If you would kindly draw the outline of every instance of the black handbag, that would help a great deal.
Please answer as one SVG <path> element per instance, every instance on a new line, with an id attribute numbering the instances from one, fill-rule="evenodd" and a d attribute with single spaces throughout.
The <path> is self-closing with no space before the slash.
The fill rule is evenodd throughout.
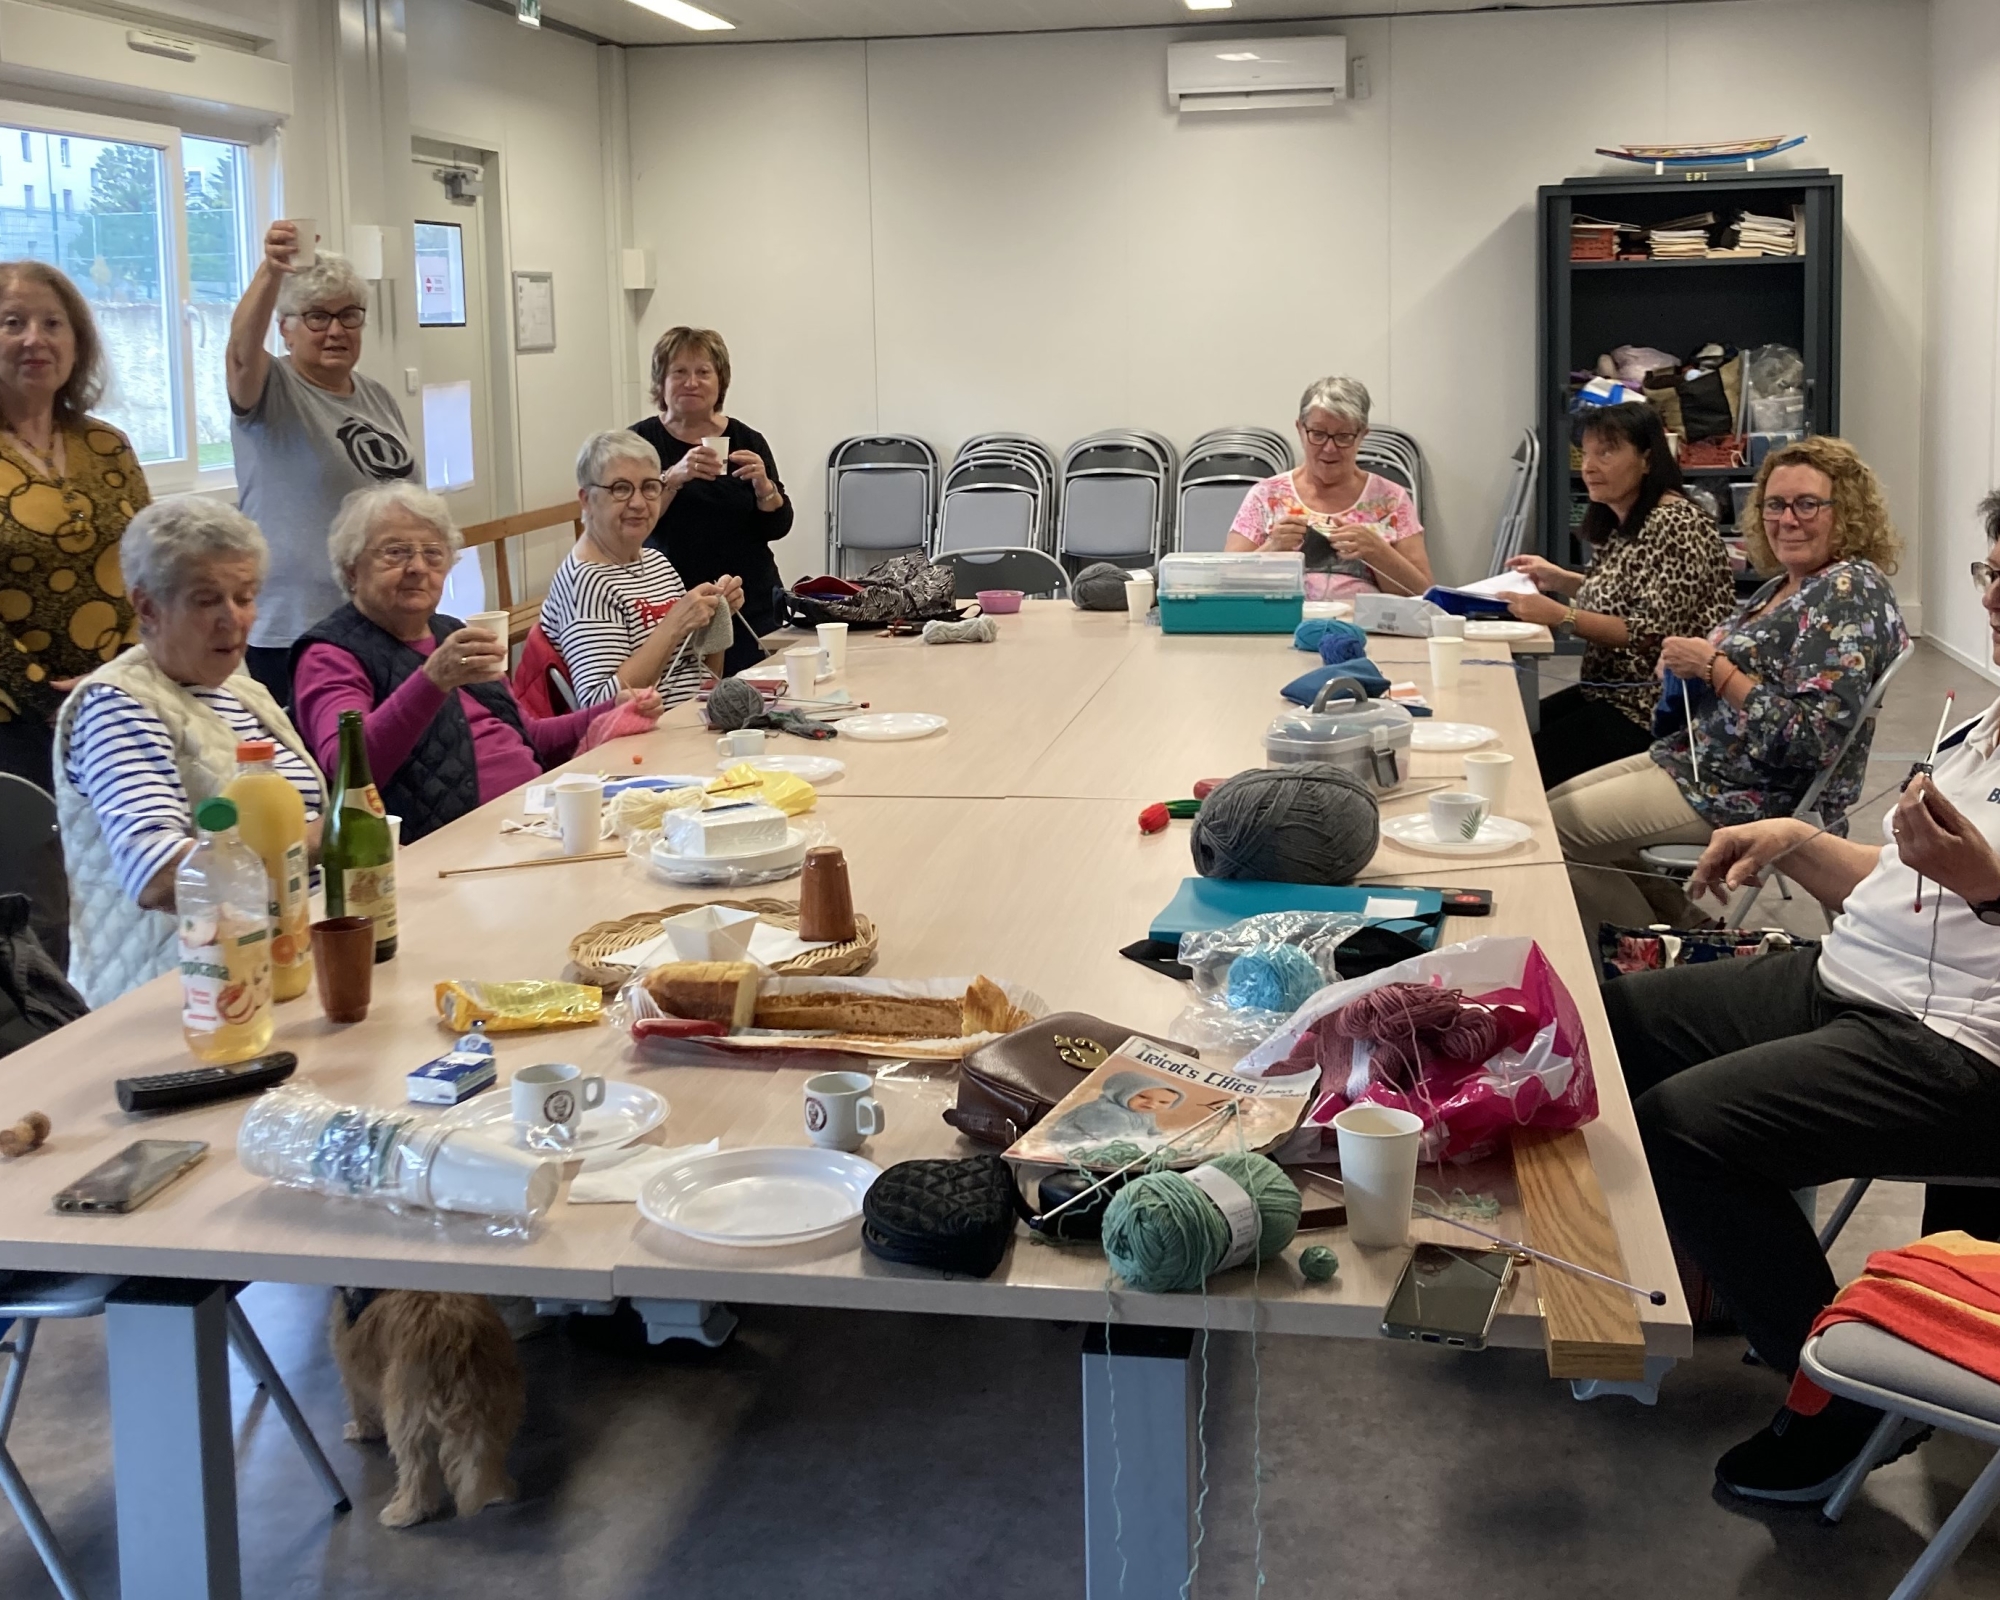
<path id="1" fill-rule="evenodd" d="M 903 1161 L 886 1170 L 868 1190 L 863 1203 L 863 1240 L 869 1251 L 885 1260 L 980 1278 L 989 1277 L 1004 1258 L 1013 1237 L 1016 1219 L 1029 1214 L 1007 1162 L 991 1154 L 956 1160 L 934 1159 Z"/>

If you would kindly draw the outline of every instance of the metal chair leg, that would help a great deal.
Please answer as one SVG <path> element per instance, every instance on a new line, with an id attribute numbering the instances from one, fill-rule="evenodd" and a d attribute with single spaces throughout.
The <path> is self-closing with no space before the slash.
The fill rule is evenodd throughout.
<path id="1" fill-rule="evenodd" d="M 71 1568 L 49 1525 L 10 1454 L 0 1445 L 0 1490 L 13 1507 L 62 1600 L 87 1600 L 86 1594 Z"/>
<path id="2" fill-rule="evenodd" d="M 1821 1511 L 1821 1519 L 1828 1524 L 1837 1523 L 1877 1462 L 1889 1451 L 1894 1436 L 1905 1419 L 1895 1411 L 1886 1411 Z"/>
<path id="3" fill-rule="evenodd" d="M 1862 1178 L 1852 1181 L 1819 1233 L 1818 1242 L 1823 1254 L 1829 1251 L 1869 1189 L 1872 1179 Z"/>
<path id="4" fill-rule="evenodd" d="M 351 1511 L 351 1500 L 309 1425 L 256 1334 L 253 1326 L 238 1302 L 232 1299 L 228 1304 L 227 1323 L 231 1346 L 272 1400 L 309 1465 L 332 1497 L 336 1515 Z"/>
<path id="5" fill-rule="evenodd" d="M 12 1356 L 4 1379 L 0 1379 L 0 1446 L 4 1444 L 17 1408 L 26 1368 L 35 1340 L 40 1320 L 32 1318 L 16 1320 L 12 1337 L 0 1342 L 0 1352 Z"/>
<path id="6" fill-rule="evenodd" d="M 1922 1600 L 1954 1561 L 2000 1501 L 2000 1456 L 1996 1456 L 1985 1468 L 1894 1591 L 1889 1600 Z"/>

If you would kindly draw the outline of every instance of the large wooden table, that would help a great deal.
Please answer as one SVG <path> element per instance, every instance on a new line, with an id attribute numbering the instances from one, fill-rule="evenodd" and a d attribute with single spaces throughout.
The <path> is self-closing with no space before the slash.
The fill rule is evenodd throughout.
<path id="1" fill-rule="evenodd" d="M 1342 1269 L 1332 1284 L 1306 1285 L 1287 1258 L 1216 1281 L 1206 1299 L 1110 1289 L 1101 1253 L 1019 1239 L 991 1280 L 961 1280 L 879 1262 L 850 1236 L 792 1251 L 732 1251 L 695 1246 L 642 1222 L 628 1206 L 558 1206 L 531 1240 L 506 1240 L 265 1185 L 233 1159 L 241 1103 L 144 1121 L 117 1112 L 111 1080 L 184 1066 L 176 979 L 167 977 L 0 1062 L 0 1114 L 46 1109 L 56 1132 L 42 1152 L 0 1165 L 0 1267 L 100 1271 L 146 1279 L 147 1317 L 112 1320 L 113 1396 L 137 1383 L 184 1398 L 180 1425 L 117 1432 L 120 1513 L 203 1484 L 185 1537 L 122 1551 L 126 1597 L 238 1593 L 218 1286 L 253 1279 L 525 1294 L 548 1300 L 782 1303 L 1074 1320 L 1126 1329 L 1230 1328 L 1372 1338 L 1404 1253 L 1362 1250 L 1332 1232 Z M 881 928 L 880 973 L 899 977 L 987 975 L 1029 986 L 1053 1009 L 1084 1009 L 1138 1029 L 1167 1030 L 1188 999 L 1184 988 L 1119 956 L 1190 871 L 1186 824 L 1141 837 L 1137 807 L 1260 761 L 1279 686 L 1310 662 L 1280 638 L 1183 638 L 1051 603 L 1002 620 L 997 644 L 942 647 L 856 635 L 843 682 L 877 709 L 942 711 L 950 731 L 905 745 L 839 739 L 813 747 L 847 763 L 816 813 L 849 858 L 856 902 Z M 1447 938 L 1519 933 L 1537 938 L 1576 997 L 1590 1038 L 1603 1110 L 1581 1134 L 1526 1141 L 1506 1159 L 1420 1181 L 1485 1190 L 1503 1202 L 1500 1228 L 1668 1294 L 1661 1308 L 1560 1272 L 1524 1271 L 1493 1329 L 1496 1344 L 1545 1348 L 1557 1376 L 1630 1378 L 1690 1351 L 1690 1328 L 1508 670 L 1470 667 L 1455 691 L 1429 691 L 1441 716 L 1491 725 L 1520 765 L 1507 810 L 1534 825 L 1534 840 L 1501 857 L 1452 861 L 1384 846 L 1365 876 L 1371 881 L 1490 887 L 1492 918 L 1448 925 Z M 635 861 L 585 861 L 443 879 L 440 870 L 551 857 L 551 842 L 499 830 L 523 802 L 501 799 L 407 849 L 400 864 L 402 951 L 377 973 L 369 1020 L 337 1029 L 308 997 L 280 1008 L 276 1046 L 298 1052 L 302 1075 L 332 1096 L 384 1105 L 402 1100 L 402 1075 L 448 1043 L 431 1000 L 436 979 L 560 977 L 571 937 L 591 922 L 706 896 L 656 881 Z M 567 1060 L 659 1089 L 672 1103 L 664 1143 L 803 1144 L 799 1070 L 642 1062 L 622 1034 L 603 1028 L 500 1037 L 502 1075 L 539 1060 Z M 1088 1442 L 1105 1420 L 1100 1376 L 1119 1364 L 1120 1427 L 1175 1429 L 1186 1395 L 1183 1349 L 1149 1353 L 1114 1334 L 1111 1360 L 1085 1358 L 1091 1573 L 1104 1557 L 1109 1464 Z M 130 1217 L 56 1215 L 52 1193 L 138 1136 L 210 1140 L 206 1163 Z M 864 1152 L 879 1163 L 971 1150 L 938 1117 L 955 1092 L 949 1075 L 896 1066 L 877 1079 L 889 1126 Z M 714 771 L 714 740 L 685 705 L 646 738 L 607 746 L 577 764 L 609 773 Z M 1184 1474 L 1170 1449 L 1156 1472 L 1134 1465 L 1128 1439 L 1120 1508 L 1150 1507 L 1169 1554 L 1185 1529 Z M 1458 756 L 1419 755 L 1414 787 L 1463 772 Z M 1385 801 L 1385 814 L 1424 806 L 1421 798 Z M 796 881 L 756 892 L 796 896 Z"/>

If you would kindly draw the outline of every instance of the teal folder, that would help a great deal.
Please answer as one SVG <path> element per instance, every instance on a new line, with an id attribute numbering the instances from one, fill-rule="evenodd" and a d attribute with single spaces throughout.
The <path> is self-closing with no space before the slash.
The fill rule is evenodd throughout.
<path id="1" fill-rule="evenodd" d="M 1438 890 L 1376 885 L 1350 886 L 1305 885 L 1285 882 L 1190 877 L 1184 880 L 1172 901 L 1152 920 L 1151 939 L 1176 943 L 1184 933 L 1213 929 L 1253 915 L 1288 910 L 1364 913 L 1379 922 L 1392 923 L 1429 918 L 1434 928 L 1442 910 L 1442 896 Z"/>

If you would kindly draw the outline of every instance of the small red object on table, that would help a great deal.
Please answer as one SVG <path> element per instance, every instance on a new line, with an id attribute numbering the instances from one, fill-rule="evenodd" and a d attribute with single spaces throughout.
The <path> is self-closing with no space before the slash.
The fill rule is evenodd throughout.
<path id="1" fill-rule="evenodd" d="M 1170 814 L 1165 803 L 1157 802 L 1146 807 L 1140 812 L 1138 820 L 1141 834 L 1155 834 L 1166 830 L 1170 820 Z"/>

